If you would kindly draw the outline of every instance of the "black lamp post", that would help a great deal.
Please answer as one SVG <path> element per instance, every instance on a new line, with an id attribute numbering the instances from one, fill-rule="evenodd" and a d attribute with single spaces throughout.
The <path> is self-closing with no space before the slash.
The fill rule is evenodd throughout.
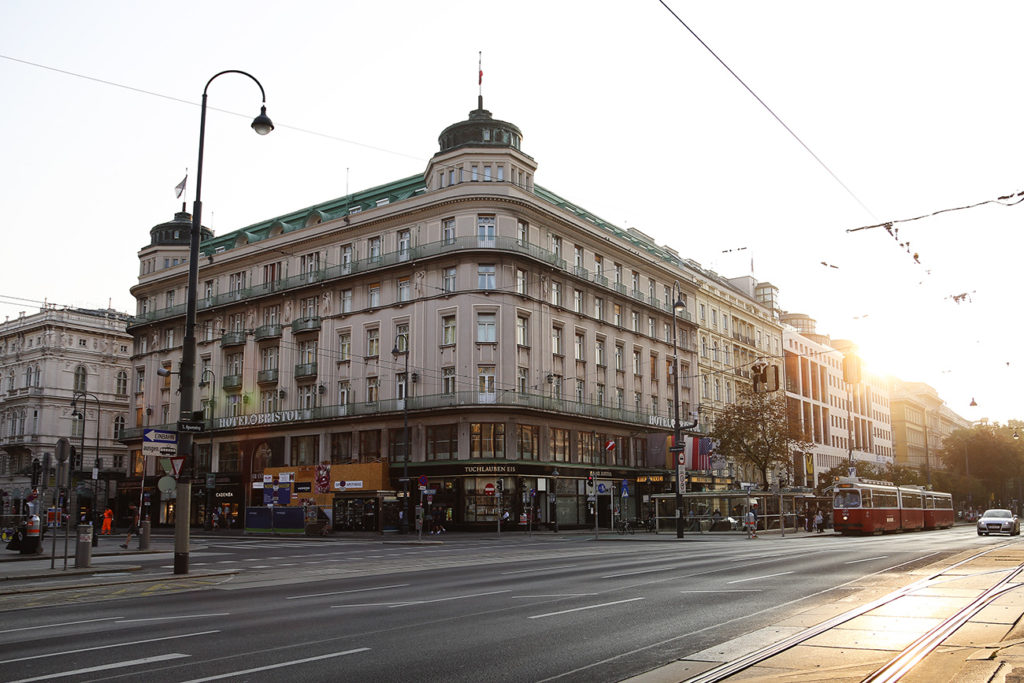
<path id="1" fill-rule="evenodd" d="M 199 379 L 199 386 L 201 387 L 209 385 L 211 387 L 209 400 L 208 400 L 210 424 L 210 434 L 209 455 L 211 470 L 212 473 L 212 467 L 214 439 L 214 411 L 216 388 L 216 375 L 210 368 L 204 368 Z M 206 507 L 205 514 L 207 519 L 210 520 L 213 493 L 212 489 L 216 487 L 207 485 L 206 488 Z M 247 489 L 244 488 L 245 494 L 242 511 L 243 519 L 245 514 L 245 508 L 248 504 Z M 207 375 L 212 376 L 212 382 L 207 381 Z M 243 483 L 243 487 L 248 487 L 251 483 Z"/>
<path id="2" fill-rule="evenodd" d="M 399 355 L 404 355 L 404 366 L 405 386 L 402 399 L 403 403 L 404 441 L 403 454 L 403 474 L 402 479 L 404 495 L 404 513 L 400 521 L 400 533 L 404 534 L 408 532 L 409 527 L 410 501 L 410 494 L 408 473 L 409 451 L 411 446 L 408 416 L 409 379 L 409 352 L 408 335 L 397 338 L 392 352 L 396 362 Z"/>
<path id="3" fill-rule="evenodd" d="M 558 533 L 557 504 L 557 485 L 556 478 L 560 475 L 556 466 L 551 473 L 551 484 L 552 514 L 552 527 L 554 532 Z"/>
<path id="4" fill-rule="evenodd" d="M 197 300 L 199 248 L 201 237 L 201 197 L 207 99 L 207 91 L 211 83 L 221 75 L 235 73 L 248 77 L 260 88 L 262 100 L 261 112 L 250 125 L 259 135 L 266 135 L 275 128 L 266 113 L 265 92 L 259 81 L 249 73 L 237 70 L 226 70 L 216 74 L 207 82 L 202 95 L 196 186 L 190 235 L 190 240 L 185 330 L 179 375 L 180 383 L 180 404 L 179 419 L 189 421 L 194 418 L 193 403 L 195 385 L 196 351 L 195 331 Z M 184 458 L 176 489 L 176 505 L 173 573 L 178 574 L 188 574 L 191 486 L 191 480 L 193 471 L 192 436 L 190 432 L 183 432 L 178 435 L 177 455 Z"/>
<path id="5" fill-rule="evenodd" d="M 96 547 L 98 543 L 99 512 L 98 503 L 98 486 L 101 464 L 99 451 L 100 425 L 100 406 L 98 397 L 91 392 L 75 391 L 72 402 L 72 416 L 82 420 L 81 446 L 81 457 L 84 461 L 85 447 L 85 425 L 87 405 L 90 396 L 95 403 L 97 412 L 96 423 L 95 462 L 96 474 L 94 480 L 93 504 L 93 523 L 92 546 Z M 77 400 L 81 397 L 83 404 L 83 409 L 80 414 L 77 410 Z"/>
<path id="6" fill-rule="evenodd" d="M 673 451 L 676 457 L 676 532 L 677 538 L 683 538 L 685 530 L 685 520 L 683 514 L 683 501 L 682 494 L 685 487 L 685 452 L 682 445 L 682 425 L 680 421 L 679 387 L 678 374 L 679 370 L 677 336 L 677 317 L 686 311 L 686 304 L 682 298 L 678 281 L 673 286 L 673 318 L 672 333 L 673 355 L 672 365 L 673 385 L 674 426 Z"/>

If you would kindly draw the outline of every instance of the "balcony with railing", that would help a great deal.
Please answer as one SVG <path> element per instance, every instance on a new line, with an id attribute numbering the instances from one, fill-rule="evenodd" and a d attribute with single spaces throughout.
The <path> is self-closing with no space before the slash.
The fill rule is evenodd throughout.
<path id="1" fill-rule="evenodd" d="M 225 375 L 222 382 L 223 389 L 227 390 L 240 388 L 242 385 L 242 374 L 233 374 L 231 375 Z"/>
<path id="2" fill-rule="evenodd" d="M 302 379 L 315 378 L 317 375 L 318 369 L 316 361 L 309 363 L 300 363 L 295 365 L 295 372 L 294 374 L 296 379 Z"/>
<path id="3" fill-rule="evenodd" d="M 270 384 L 277 383 L 279 378 L 279 371 L 276 367 L 272 369 L 260 370 L 257 374 L 257 382 L 260 384 Z"/>
<path id="4" fill-rule="evenodd" d="M 221 347 L 231 347 L 243 345 L 246 343 L 246 331 L 229 331 L 223 333 L 221 339 Z"/>
<path id="5" fill-rule="evenodd" d="M 257 327 L 254 331 L 254 339 L 258 342 L 270 339 L 280 338 L 282 335 L 282 325 L 278 324 L 268 324 Z"/>
<path id="6" fill-rule="evenodd" d="M 319 331 L 322 326 L 322 322 L 320 316 L 310 316 L 308 317 L 298 318 L 292 321 L 291 326 L 293 334 L 296 334 L 304 332 Z"/>

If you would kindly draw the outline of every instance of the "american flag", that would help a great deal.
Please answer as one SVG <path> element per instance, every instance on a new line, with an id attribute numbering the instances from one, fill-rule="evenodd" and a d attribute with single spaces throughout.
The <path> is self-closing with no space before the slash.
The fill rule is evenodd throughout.
<path id="1" fill-rule="evenodd" d="M 713 443 L 711 439 L 707 437 L 691 437 L 687 436 L 684 439 L 686 450 L 686 456 L 687 468 L 691 470 L 710 470 L 710 459 L 713 449 Z"/>

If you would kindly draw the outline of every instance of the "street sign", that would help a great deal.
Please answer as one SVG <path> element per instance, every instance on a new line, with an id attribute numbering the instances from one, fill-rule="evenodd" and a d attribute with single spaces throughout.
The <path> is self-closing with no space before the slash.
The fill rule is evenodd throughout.
<path id="1" fill-rule="evenodd" d="M 495 491 L 495 487 L 493 483 L 489 483 L 485 485 L 484 490 L 485 494 L 489 496 L 493 496 Z"/>
<path id="2" fill-rule="evenodd" d="M 673 446 L 669 448 L 669 451 L 675 453 L 684 453 L 686 449 L 685 446 Z"/>
<path id="3" fill-rule="evenodd" d="M 418 482 L 420 486 L 427 486 L 428 482 L 428 479 L 426 475 L 420 475 L 418 479 Z"/>
<path id="4" fill-rule="evenodd" d="M 200 433 L 205 431 L 205 424 L 201 421 L 189 421 L 179 420 L 177 423 L 177 429 L 179 432 Z"/>
<path id="5" fill-rule="evenodd" d="M 177 438 L 177 433 L 172 431 L 167 431 L 152 429 L 145 429 L 143 433 L 142 451 L 143 457 L 157 457 L 161 455 L 173 454 L 176 450 Z"/>
<path id="6" fill-rule="evenodd" d="M 173 477 L 177 478 L 180 474 L 182 466 L 185 460 L 185 456 L 180 456 L 178 457 L 173 457 L 169 459 L 171 464 L 171 473 Z"/>

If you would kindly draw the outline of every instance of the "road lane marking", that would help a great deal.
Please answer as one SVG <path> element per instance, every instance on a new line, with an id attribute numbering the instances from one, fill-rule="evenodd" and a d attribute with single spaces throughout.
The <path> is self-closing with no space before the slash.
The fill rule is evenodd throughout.
<path id="1" fill-rule="evenodd" d="M 129 660 L 70 671 L 56 672 L 37 677 L 17 680 L 9 683 L 29 683 L 34 681 L 53 680 L 59 677 L 69 677 L 89 673 L 152 663 L 170 660 L 190 657 L 190 655 L 178 653 L 169 653 L 171 654 L 161 655 L 134 660 Z"/>
<path id="2" fill-rule="evenodd" d="M 786 571 L 788 572 L 783 572 L 755 577 L 748 578 L 744 579 L 740 579 L 727 582 L 727 584 L 732 584 L 763 579 L 790 574 L 794 574 L 794 571 Z"/>
<path id="3" fill-rule="evenodd" d="M 336 608 L 365 607 L 385 607 L 404 606 L 408 604 L 404 602 L 384 602 L 382 603 L 358 603 L 334 605 L 328 606 L 333 609 Z"/>
<path id="4" fill-rule="evenodd" d="M 846 562 L 845 564 L 851 564 L 880 559 L 885 559 L 890 556 L 879 556 L 877 557 L 867 558 L 851 561 Z"/>
<path id="5" fill-rule="evenodd" d="M 232 678 L 248 674 L 317 661 L 369 651 L 370 648 L 365 647 L 350 650 L 285 662 L 239 671 L 187 681 L 184 683 L 200 683 L 227 678 Z"/>
<path id="6" fill-rule="evenodd" d="M 678 564 L 673 566 L 669 566 L 647 569 L 601 576 L 600 579 L 606 579 L 637 575 L 657 572 L 670 571 L 679 569 Z"/>
<path id="7" fill-rule="evenodd" d="M 530 573 L 550 570 L 554 569 L 571 568 L 579 566 L 574 564 L 572 565 L 563 565 L 550 567 L 536 568 L 504 572 L 499 573 L 502 575 L 511 575 L 523 573 Z"/>
<path id="8" fill-rule="evenodd" d="M 52 624 L 48 624 L 36 626 L 15 628 L 13 629 L 0 630 L 0 634 L 31 630 L 58 628 L 62 626 L 67 626 L 104 621 L 117 620 L 123 617 L 109 617 L 107 618 L 101 618 Z"/>
<path id="9" fill-rule="evenodd" d="M 412 584 L 396 584 L 384 586 L 356 589 L 324 593 L 290 596 L 286 597 L 287 600 L 296 599 L 315 598 L 328 596 L 371 591 L 391 589 L 391 588 L 406 587 Z"/>
<path id="10" fill-rule="evenodd" d="M 562 594 L 540 595 L 527 595 L 509 596 L 513 599 L 523 599 L 546 598 L 555 598 L 578 597 L 585 597 L 597 595 L 599 593 L 582 593 L 580 594 Z"/>
<path id="11" fill-rule="evenodd" d="M 715 590 L 681 590 L 680 593 L 713 593 L 717 594 L 722 593 L 738 593 L 759 592 L 763 592 L 763 589 L 719 589 Z"/>
<path id="12" fill-rule="evenodd" d="M 0 660 L 0 665 L 49 657 L 53 657 L 112 648 L 128 647 L 142 644 L 202 636 L 215 634 L 222 632 L 219 630 L 210 630 L 206 631 L 140 640 L 78 649 L 10 659 Z"/>
<path id="13" fill-rule="evenodd" d="M 506 593 L 511 592 L 511 589 L 472 594 L 448 597 L 430 600 L 414 601 L 399 603 L 392 606 L 405 606 L 427 604 L 462 599 L 486 596 Z"/>
<path id="14" fill-rule="evenodd" d="M 230 616 L 230 613 L 213 613 L 209 614 L 203 614 L 183 615 L 135 619 L 127 619 L 119 618 L 118 624 L 129 623 L 145 622 L 152 621 L 162 621 L 176 619 L 185 619 L 211 617 Z"/>
<path id="15" fill-rule="evenodd" d="M 599 608 L 614 605 L 632 602 L 646 599 L 642 597 L 635 598 L 588 606 L 570 609 L 537 615 L 530 616 L 526 618 L 533 619 L 544 618 L 580 611 Z"/>

